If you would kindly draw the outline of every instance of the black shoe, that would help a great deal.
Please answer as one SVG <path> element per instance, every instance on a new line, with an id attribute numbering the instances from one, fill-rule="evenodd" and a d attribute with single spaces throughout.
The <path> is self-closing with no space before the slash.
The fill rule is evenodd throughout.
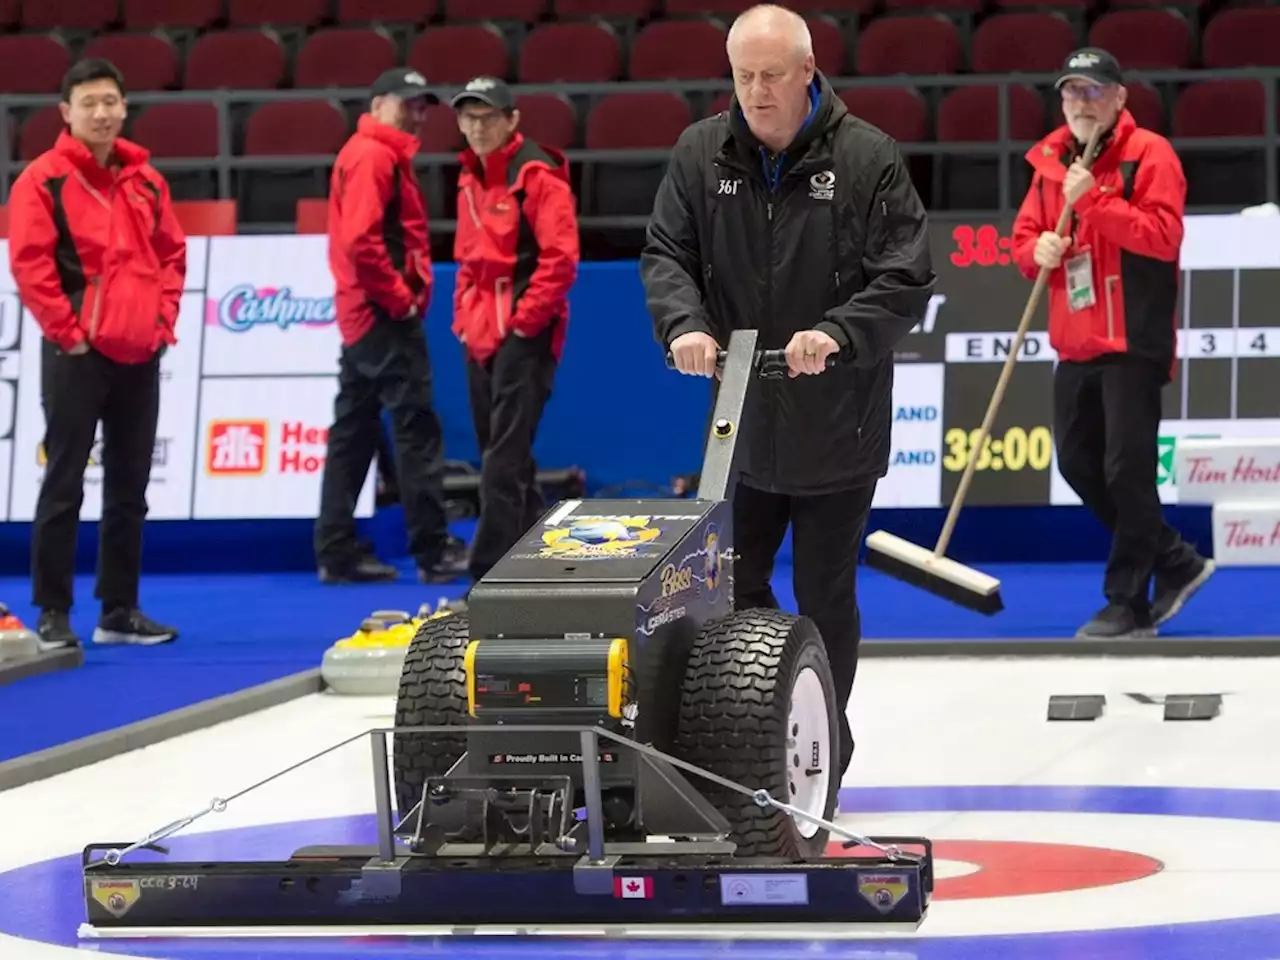
<path id="1" fill-rule="evenodd" d="M 46 610 L 41 613 L 36 626 L 37 646 L 41 653 L 70 648 L 79 647 L 82 641 L 70 626 L 68 612 Z"/>
<path id="2" fill-rule="evenodd" d="M 343 584 L 396 581 L 400 576 L 395 567 L 385 563 L 370 555 L 363 555 L 356 561 L 340 566 L 321 566 L 319 570 L 319 578 L 322 583 L 331 584 Z"/>
<path id="3" fill-rule="evenodd" d="M 419 582 L 426 584 L 454 582 L 468 573 L 468 549 L 465 542 L 454 536 L 448 536 L 441 558 L 428 568 L 420 565 L 418 569 Z"/>
<path id="4" fill-rule="evenodd" d="M 1117 603 L 1110 603 L 1077 631 L 1076 638 L 1087 639 L 1132 639 L 1156 636 L 1156 631 L 1147 614 L 1136 611 L 1130 606 Z"/>
<path id="5" fill-rule="evenodd" d="M 1163 574 L 1158 572 L 1155 577 L 1154 599 L 1152 603 L 1152 619 L 1156 625 L 1162 624 L 1177 614 L 1185 604 L 1215 572 L 1216 568 L 1214 561 L 1198 557 L 1196 562 L 1188 569 L 1180 570 L 1175 574 Z"/>
<path id="6" fill-rule="evenodd" d="M 102 614 L 93 636 L 94 643 L 101 645 L 139 645 L 148 646 L 169 643 L 178 638 L 178 631 L 174 628 L 159 624 L 147 617 L 139 609 L 118 608 Z"/>

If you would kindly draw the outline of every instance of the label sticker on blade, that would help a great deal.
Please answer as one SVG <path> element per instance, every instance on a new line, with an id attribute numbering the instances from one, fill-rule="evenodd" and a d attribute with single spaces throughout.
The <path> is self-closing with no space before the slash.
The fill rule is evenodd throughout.
<path id="1" fill-rule="evenodd" d="M 884 873 L 861 873 L 859 877 L 859 891 L 866 900 L 882 913 L 886 914 L 892 910 L 909 891 L 909 879 L 906 874 Z"/>
<path id="2" fill-rule="evenodd" d="M 519 754 L 488 754 L 488 761 L 492 764 L 562 764 L 569 763 L 580 764 L 582 760 L 582 755 L 575 753 Z M 609 752 L 603 752 L 598 755 L 598 763 L 617 763 L 617 754 Z"/>
<path id="3" fill-rule="evenodd" d="M 806 874 L 762 874 L 722 875 L 720 879 L 722 905 L 780 906 L 805 905 L 809 903 Z"/>
<path id="4" fill-rule="evenodd" d="M 90 897 L 118 920 L 125 916 L 140 897 L 140 888 L 138 880 L 125 880 L 91 879 L 90 884 Z"/>

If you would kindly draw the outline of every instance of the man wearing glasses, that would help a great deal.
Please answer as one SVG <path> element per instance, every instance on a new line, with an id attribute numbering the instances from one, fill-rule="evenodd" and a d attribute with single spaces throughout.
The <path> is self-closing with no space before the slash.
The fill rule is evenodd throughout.
<path id="1" fill-rule="evenodd" d="M 1176 352 L 1176 315 L 1186 184 L 1179 158 L 1165 137 L 1138 127 L 1128 109 L 1119 62 L 1103 49 L 1086 48 L 1069 55 L 1057 82 L 1066 123 L 1027 152 L 1034 177 L 1014 223 L 1014 260 L 1025 276 L 1033 279 L 1041 268 L 1049 268 L 1049 337 L 1058 359 L 1054 383 L 1054 428 L 1059 471 L 1085 505 L 1113 534 L 1103 590 L 1107 603 L 1077 634 L 1087 638 L 1151 637 L 1211 575 L 1214 567 L 1165 522 L 1155 483 L 1162 388 L 1171 381 Z M 1103 130 L 1091 170 L 1080 161 L 1085 143 L 1095 128 Z M 1066 201 L 1074 205 L 1065 237 L 1054 232 Z"/>

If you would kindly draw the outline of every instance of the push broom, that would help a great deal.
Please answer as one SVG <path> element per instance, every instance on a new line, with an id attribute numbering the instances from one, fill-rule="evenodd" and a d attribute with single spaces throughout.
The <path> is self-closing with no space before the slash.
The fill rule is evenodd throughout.
<path id="1" fill-rule="evenodd" d="M 999 580 L 949 559 L 945 556 L 960 511 L 972 481 L 980 453 L 984 448 L 1033 316 L 1047 286 L 1050 269 L 1041 268 L 1026 305 L 1013 342 L 938 540 L 932 551 L 884 531 L 875 531 L 867 537 L 867 565 L 899 580 L 921 588 L 951 602 L 987 615 L 993 615 L 1003 609 Z M 1085 148 L 1083 160 L 1086 169 L 1091 166 L 1101 131 L 1096 124 Z M 1072 204 L 1066 203 L 1057 225 L 1058 236 L 1065 235 L 1072 213 Z"/>

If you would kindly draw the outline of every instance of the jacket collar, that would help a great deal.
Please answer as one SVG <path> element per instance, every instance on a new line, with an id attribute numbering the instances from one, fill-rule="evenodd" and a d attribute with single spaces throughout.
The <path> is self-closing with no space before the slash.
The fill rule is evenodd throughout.
<path id="1" fill-rule="evenodd" d="M 480 178 L 486 187 L 506 182 L 509 164 L 524 144 L 524 135 L 517 130 L 504 145 L 483 158 L 479 157 L 469 146 L 457 155 L 463 166 Z"/>
<path id="2" fill-rule="evenodd" d="M 1069 126 L 1064 123 L 1028 151 L 1026 158 L 1033 168 L 1049 180 L 1062 181 L 1067 167 L 1083 153 L 1085 144 L 1079 142 L 1071 132 Z M 1128 110 L 1124 109 L 1120 113 L 1114 126 L 1102 136 L 1100 151 L 1092 167 L 1094 173 L 1106 173 L 1117 168 L 1128 140 L 1137 129 L 1136 121 Z"/>
<path id="3" fill-rule="evenodd" d="M 399 154 L 402 159 L 412 160 L 420 148 L 419 138 L 380 121 L 366 113 L 359 118 L 357 126 L 358 134 L 386 144 Z"/>
<path id="4" fill-rule="evenodd" d="M 89 147 L 64 129 L 56 140 L 53 148 L 56 153 L 70 161 L 83 176 L 96 187 L 108 186 L 118 178 L 122 179 L 135 172 L 149 160 L 149 151 L 137 144 L 119 137 L 114 141 L 112 159 L 106 167 L 99 164 Z"/>

